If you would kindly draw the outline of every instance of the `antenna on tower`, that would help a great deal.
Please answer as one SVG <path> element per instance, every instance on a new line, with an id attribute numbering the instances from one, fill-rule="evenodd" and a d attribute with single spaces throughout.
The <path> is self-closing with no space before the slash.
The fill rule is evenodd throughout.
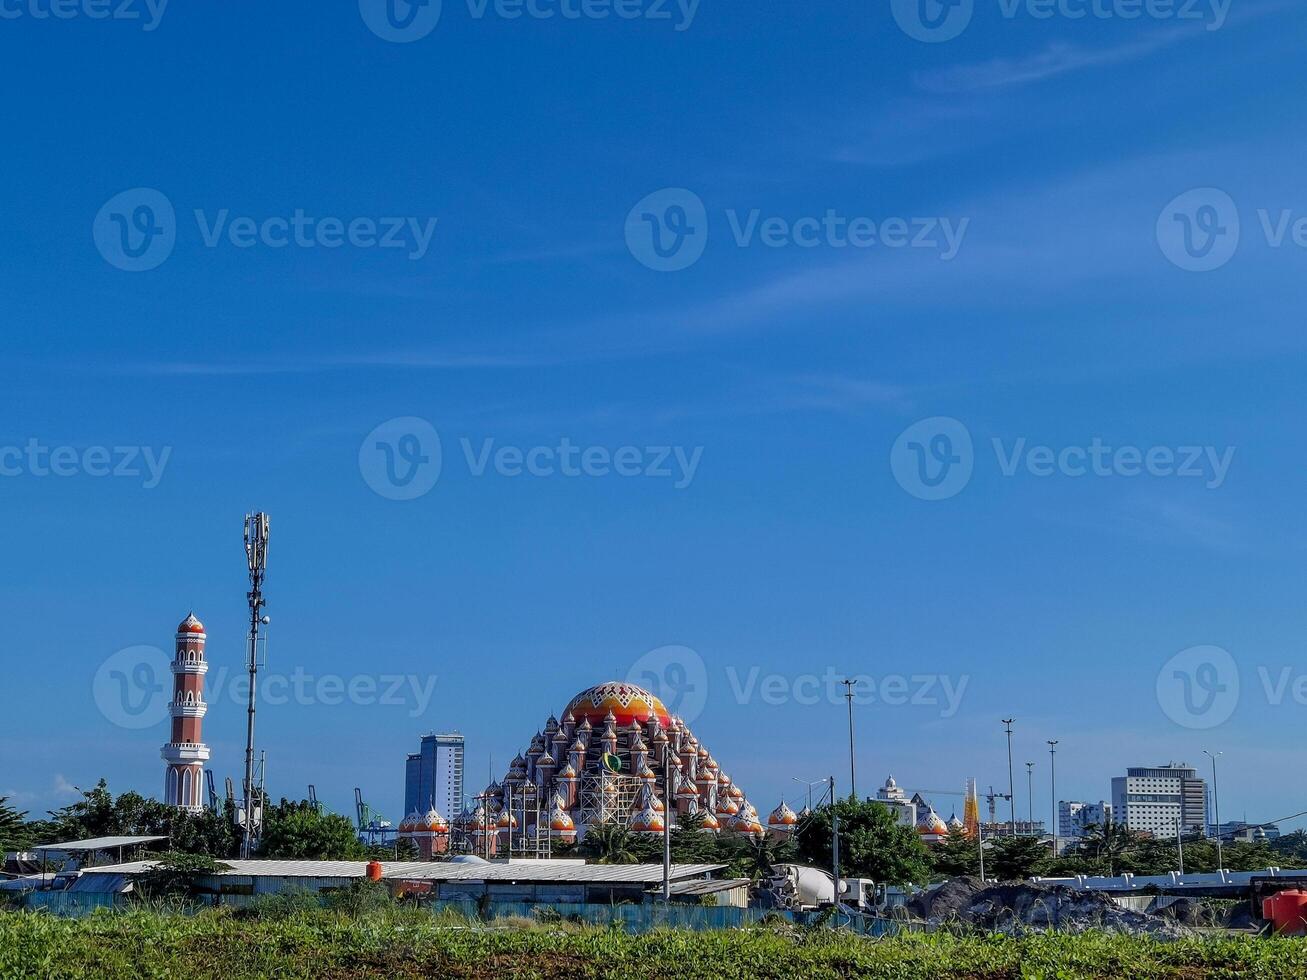
<path id="1" fill-rule="evenodd" d="M 243 859 L 250 859 L 253 842 L 259 835 L 263 809 L 261 799 L 255 802 L 254 742 L 256 703 L 256 682 L 259 663 L 258 650 L 261 626 L 266 626 L 271 620 L 261 612 L 266 603 L 262 593 L 263 581 L 266 569 L 270 522 L 266 513 L 246 514 L 244 529 L 244 542 L 251 588 L 247 595 L 250 611 L 247 666 L 249 674 L 244 790 L 245 816 L 241 855 Z"/>

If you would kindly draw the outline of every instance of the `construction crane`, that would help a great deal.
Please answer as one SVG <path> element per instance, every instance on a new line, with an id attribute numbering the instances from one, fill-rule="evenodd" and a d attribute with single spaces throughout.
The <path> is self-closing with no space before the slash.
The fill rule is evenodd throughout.
<path id="1" fill-rule="evenodd" d="M 308 784 L 308 800 L 312 808 L 318 813 L 322 813 L 322 806 L 318 800 L 314 784 Z"/>
<path id="2" fill-rule="evenodd" d="M 997 824 L 996 815 L 997 800 L 1009 801 L 1013 798 L 1011 794 L 996 793 L 991 783 L 989 792 L 985 795 L 988 805 L 991 826 Z"/>
<path id="3" fill-rule="evenodd" d="M 208 804 L 209 809 L 215 813 L 220 811 L 219 802 L 216 790 L 214 773 L 212 769 L 205 769 L 205 775 L 207 788 Z"/>
<path id="4" fill-rule="evenodd" d="M 364 801 L 361 788 L 356 787 L 355 792 L 357 823 L 357 829 L 360 840 L 370 845 L 380 842 L 384 844 L 388 842 L 387 838 L 393 835 L 394 831 L 390 822 L 382 815 L 374 810 Z"/>

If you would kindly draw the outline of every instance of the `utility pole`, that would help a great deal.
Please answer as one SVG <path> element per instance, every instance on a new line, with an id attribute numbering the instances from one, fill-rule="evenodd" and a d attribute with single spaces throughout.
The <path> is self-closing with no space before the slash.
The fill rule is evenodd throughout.
<path id="1" fill-rule="evenodd" d="M 1016 837 L 1015 803 L 1012 748 L 1012 722 L 1016 719 L 1002 719 L 1007 737 L 1007 746 L 1009 777 L 1010 830 L 1010 836 Z"/>
<path id="2" fill-rule="evenodd" d="M 1219 795 L 1217 783 L 1217 771 L 1216 758 L 1224 753 L 1219 751 L 1214 754 L 1207 750 L 1202 751 L 1211 759 L 1212 769 L 1214 813 L 1214 826 L 1216 843 L 1218 855 L 1218 871 L 1222 871 L 1224 865 L 1222 853 L 1221 826 L 1219 818 Z"/>
<path id="3" fill-rule="evenodd" d="M 1060 740 L 1046 740 L 1050 751 L 1050 790 L 1052 810 L 1053 856 L 1054 860 L 1059 856 L 1058 843 L 1058 817 L 1059 813 L 1056 793 L 1055 758 L 1056 746 Z"/>
<path id="4" fill-rule="evenodd" d="M 832 818 L 833 844 L 833 877 L 834 881 L 833 904 L 835 911 L 836 926 L 838 923 L 838 910 L 841 878 L 840 871 L 839 821 L 834 779 L 832 775 L 829 779 Z"/>
<path id="5" fill-rule="evenodd" d="M 854 727 L 852 707 L 853 694 L 856 682 L 850 679 L 846 679 L 841 682 L 846 689 L 845 695 L 848 707 L 849 743 L 850 758 L 851 794 L 852 799 L 857 800 L 856 785 L 856 772 L 854 738 Z"/>
<path id="6" fill-rule="evenodd" d="M 251 589 L 247 594 L 250 610 L 250 628 L 248 636 L 248 659 L 249 685 L 247 715 L 247 739 L 244 782 L 245 816 L 241 849 L 241 858 L 249 860 L 257 833 L 256 823 L 261 822 L 262 799 L 256 802 L 254 798 L 254 751 L 257 671 L 259 664 L 260 625 L 267 625 L 270 619 L 261 612 L 266 603 L 263 597 L 262 588 L 266 567 L 270 521 L 265 513 L 247 514 L 245 519 L 244 540 Z"/>
<path id="7" fill-rule="evenodd" d="M 1033 806 L 1033 769 L 1035 764 L 1032 760 L 1025 763 L 1028 773 L 1028 821 L 1030 833 L 1034 835 Z"/>
<path id="8" fill-rule="evenodd" d="M 674 811 L 674 800 L 672 784 L 671 748 L 669 742 L 663 742 L 662 759 L 664 771 L 664 822 L 663 845 L 663 878 L 662 897 L 665 905 L 670 905 L 670 869 L 671 865 L 670 848 L 670 838 L 671 824 Z"/>
<path id="9" fill-rule="evenodd" d="M 1177 817 L 1176 824 L 1177 842 L 1179 866 L 1179 873 L 1182 877 L 1184 874 L 1183 846 L 1181 822 L 1179 817 Z"/>

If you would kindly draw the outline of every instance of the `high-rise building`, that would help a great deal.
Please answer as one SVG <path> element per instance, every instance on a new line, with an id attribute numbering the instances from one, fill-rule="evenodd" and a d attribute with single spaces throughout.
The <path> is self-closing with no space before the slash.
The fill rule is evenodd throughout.
<path id="1" fill-rule="evenodd" d="M 1094 802 L 1082 801 L 1059 801 L 1058 832 L 1060 837 L 1069 839 L 1085 837 L 1090 826 L 1103 827 L 1112 820 L 1112 805 L 1105 801 Z"/>
<path id="2" fill-rule="evenodd" d="M 1114 777 L 1112 781 L 1112 815 L 1114 820 L 1131 830 L 1149 833 L 1158 838 L 1174 837 L 1178 832 L 1204 834 L 1207 826 L 1206 811 L 1206 782 L 1186 763 L 1169 763 L 1161 766 L 1129 768 L 1125 777 Z"/>
<path id="3" fill-rule="evenodd" d="M 194 812 L 203 809 L 203 765 L 209 758 L 209 748 L 203 743 L 202 721 L 207 710 L 203 697 L 204 678 L 209 668 L 204 654 L 206 639 L 205 628 L 192 612 L 178 626 L 175 638 L 175 656 L 170 666 L 174 679 L 174 694 L 169 706 L 171 718 L 171 740 L 161 749 L 161 755 L 166 764 L 164 800 L 167 804 Z"/>
<path id="4" fill-rule="evenodd" d="M 420 751 L 407 756 L 405 778 L 405 814 L 419 813 L 424 814 L 434 807 L 445 819 L 452 820 L 463 811 L 465 737 L 457 733 L 429 734 L 422 737 Z"/>

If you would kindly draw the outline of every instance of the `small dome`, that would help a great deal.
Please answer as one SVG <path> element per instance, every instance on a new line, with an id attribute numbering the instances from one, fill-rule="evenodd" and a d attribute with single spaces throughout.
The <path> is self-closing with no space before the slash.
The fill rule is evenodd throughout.
<path id="1" fill-rule="evenodd" d="M 769 826 L 776 827 L 792 827 L 798 823 L 798 815 L 783 801 L 770 815 L 768 821 Z"/>
<path id="2" fill-rule="evenodd" d="M 758 821 L 756 816 L 751 816 L 746 813 L 741 813 L 732 820 L 728 825 L 729 829 L 737 833 L 758 834 L 763 833 L 764 829 Z"/>
<path id="3" fill-rule="evenodd" d="M 663 832 L 665 828 L 664 818 L 651 804 L 647 804 L 633 819 L 629 828 L 632 832 L 643 833 Z"/>
<path id="4" fill-rule="evenodd" d="M 518 825 L 515 817 L 510 811 L 506 810 L 499 816 L 498 825 L 501 829 L 514 828 Z"/>
<path id="5" fill-rule="evenodd" d="M 433 806 L 420 821 L 419 829 L 427 831 L 443 831 L 448 830 L 448 823 Z"/>
<path id="6" fill-rule="evenodd" d="M 708 809 L 701 812 L 700 823 L 700 827 L 704 830 L 716 831 L 720 829 L 721 825 L 717 818 Z"/>
<path id="7" fill-rule="evenodd" d="M 191 611 L 188 615 L 179 625 L 177 629 L 178 634 L 205 634 L 205 629 L 201 621 Z"/>

